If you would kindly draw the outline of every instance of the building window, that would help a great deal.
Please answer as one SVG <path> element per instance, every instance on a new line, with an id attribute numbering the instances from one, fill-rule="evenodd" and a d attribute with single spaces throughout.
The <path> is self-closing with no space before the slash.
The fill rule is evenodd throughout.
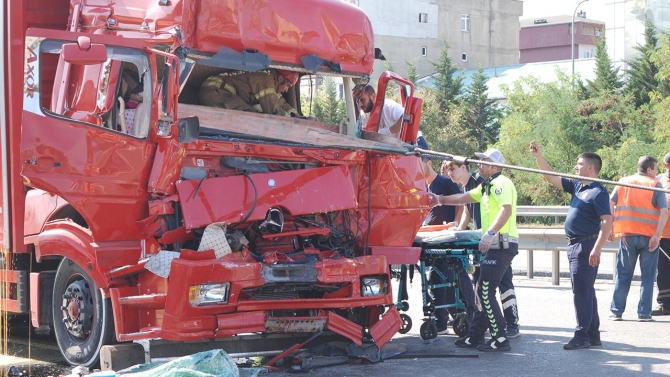
<path id="1" fill-rule="evenodd" d="M 342 84 L 336 84 L 337 86 L 337 98 L 341 100 L 342 99 L 344 99 L 344 85 Z"/>
<path id="2" fill-rule="evenodd" d="M 467 61 L 467 53 L 462 53 L 462 57 L 461 55 L 462 61 Z"/>
<path id="3" fill-rule="evenodd" d="M 421 56 L 427 56 L 427 46 L 422 46 L 421 51 Z"/>
<path id="4" fill-rule="evenodd" d="M 596 28 L 595 31 L 595 35 L 597 36 L 601 36 L 602 32 L 602 29 L 600 28 Z"/>
<path id="5" fill-rule="evenodd" d="M 590 36 L 596 35 L 596 28 L 592 25 L 582 25 L 582 34 L 585 35 L 592 35 Z"/>
<path id="6" fill-rule="evenodd" d="M 419 16 L 419 22 L 422 23 L 427 23 L 427 18 L 428 14 L 426 13 L 420 13 Z"/>
<path id="7" fill-rule="evenodd" d="M 470 26 L 471 28 L 470 21 L 470 15 L 466 14 L 462 14 L 464 15 L 461 15 L 461 30 L 465 32 L 470 32 Z"/>

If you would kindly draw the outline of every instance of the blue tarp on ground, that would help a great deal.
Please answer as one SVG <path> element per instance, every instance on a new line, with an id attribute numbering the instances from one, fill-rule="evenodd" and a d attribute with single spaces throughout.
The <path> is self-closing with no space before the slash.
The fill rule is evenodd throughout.
<path id="1" fill-rule="evenodd" d="M 265 369 L 259 368 L 238 368 L 232 358 L 222 350 L 211 350 L 179 358 L 166 363 L 150 363 L 134 366 L 117 372 L 117 376 L 132 377 L 255 377 Z"/>

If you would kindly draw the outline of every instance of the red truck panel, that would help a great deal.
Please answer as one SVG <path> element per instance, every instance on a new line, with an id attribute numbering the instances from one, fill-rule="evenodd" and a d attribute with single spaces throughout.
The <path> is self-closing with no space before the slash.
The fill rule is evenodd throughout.
<path id="1" fill-rule="evenodd" d="M 247 221 L 264 219 L 268 210 L 274 206 L 280 206 L 287 209 L 293 215 L 328 212 L 356 207 L 356 193 L 352 176 L 347 166 L 310 169 L 257 174 L 245 177 L 241 175 L 206 179 L 204 181 L 194 180 L 181 181 L 176 184 L 183 212 L 185 228 L 189 229 L 201 227 L 217 222 L 235 223 L 241 220 L 253 209 L 253 213 Z"/>
<path id="2" fill-rule="evenodd" d="M 273 62 L 292 64 L 302 66 L 300 57 L 314 53 L 325 60 L 340 63 L 344 71 L 365 74 L 372 73 L 374 58 L 374 35 L 370 20 L 360 8 L 342 0 L 311 0 L 307 6 L 303 1 L 287 0 L 258 1 L 238 0 L 172 0 L 165 7 L 156 0 L 83 0 L 81 30 L 93 30 L 106 27 L 109 17 L 116 22 L 119 36 L 123 34 L 137 38 L 143 38 L 137 31 L 143 24 L 150 30 L 162 31 L 157 37 L 164 37 L 178 26 L 182 29 L 186 46 L 200 51 L 216 53 L 223 45 L 240 52 L 244 49 L 255 50 L 268 55 Z"/>

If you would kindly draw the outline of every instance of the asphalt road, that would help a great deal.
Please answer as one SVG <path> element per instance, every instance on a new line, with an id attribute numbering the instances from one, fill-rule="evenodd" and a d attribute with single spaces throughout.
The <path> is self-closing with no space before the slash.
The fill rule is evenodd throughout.
<path id="1" fill-rule="evenodd" d="M 613 285 L 610 280 L 600 280 L 596 286 L 602 325 L 603 346 L 584 350 L 566 351 L 561 348 L 572 336 L 574 317 L 569 279 L 561 279 L 561 286 L 552 286 L 550 278 L 537 278 L 530 280 L 522 276 L 515 276 L 521 323 L 521 335 L 512 341 L 512 351 L 504 353 L 482 353 L 475 350 L 462 350 L 452 344 L 457 338 L 453 335 L 446 335 L 427 343 L 421 340 L 418 334 L 422 316 L 419 280 L 415 280 L 410 293 L 410 314 L 415 324 L 407 335 L 397 335 L 390 344 L 402 344 L 418 352 L 441 352 L 448 357 L 434 358 L 392 359 L 376 364 L 349 364 L 315 369 L 304 373 L 310 376 L 433 376 L 456 375 L 470 376 L 487 375 L 499 377 L 512 376 L 641 376 L 670 375 L 670 357 L 668 335 L 670 331 L 670 317 L 656 317 L 654 322 L 637 322 L 636 309 L 639 292 L 639 283 L 634 282 L 629 295 L 628 309 L 623 316 L 625 321 L 615 322 L 607 320 Z M 32 345 L 32 360 L 9 356 L 0 356 L 0 367 L 5 368 L 10 365 L 16 365 L 28 375 L 47 376 L 70 371 L 67 367 L 58 364 L 59 354 L 55 347 L 38 343 Z M 14 346 L 15 356 L 26 356 L 26 347 L 21 351 L 21 343 Z M 286 372 L 272 373 L 272 376 L 282 377 L 296 374 Z"/>
<path id="2" fill-rule="evenodd" d="M 561 347 L 572 338 L 575 323 L 569 279 L 561 279 L 561 286 L 552 286 L 550 278 L 536 278 L 531 280 L 515 275 L 515 282 L 520 314 L 521 336 L 511 340 L 512 351 L 504 353 L 484 353 L 474 350 L 464 350 L 454 346 L 455 335 L 439 336 L 437 340 L 427 344 L 417 335 L 422 316 L 420 297 L 420 284 L 415 280 L 412 291 L 409 312 L 414 322 L 412 330 L 407 335 L 397 335 L 390 343 L 403 343 L 414 349 L 432 351 L 440 349 L 451 356 L 446 358 L 387 360 L 381 363 L 365 365 L 345 365 L 323 368 L 309 372 L 309 376 L 443 376 L 447 375 L 511 377 L 526 376 L 606 376 L 610 377 L 670 375 L 670 354 L 669 350 L 670 316 L 657 317 L 651 322 L 637 322 L 636 308 L 639 295 L 639 283 L 634 282 L 629 293 L 628 308 L 623 316 L 624 321 L 614 322 L 608 320 L 613 284 L 609 281 L 599 281 L 596 286 L 601 324 L 603 346 L 580 350 L 566 351 Z M 458 358 L 459 355 L 476 356 L 476 358 Z M 275 376 L 290 376 L 287 372 Z"/>

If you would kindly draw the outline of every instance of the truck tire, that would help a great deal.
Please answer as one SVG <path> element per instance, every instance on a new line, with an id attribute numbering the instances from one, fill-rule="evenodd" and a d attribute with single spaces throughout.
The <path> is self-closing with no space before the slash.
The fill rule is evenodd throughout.
<path id="1" fill-rule="evenodd" d="M 54 333 L 60 350 L 66 362 L 72 365 L 79 365 L 89 367 L 95 366 L 99 362 L 100 351 L 103 345 L 110 344 L 114 338 L 113 320 L 110 300 L 104 298 L 100 290 L 84 269 L 68 258 L 64 258 L 59 265 L 54 282 L 53 293 L 53 319 Z"/>

